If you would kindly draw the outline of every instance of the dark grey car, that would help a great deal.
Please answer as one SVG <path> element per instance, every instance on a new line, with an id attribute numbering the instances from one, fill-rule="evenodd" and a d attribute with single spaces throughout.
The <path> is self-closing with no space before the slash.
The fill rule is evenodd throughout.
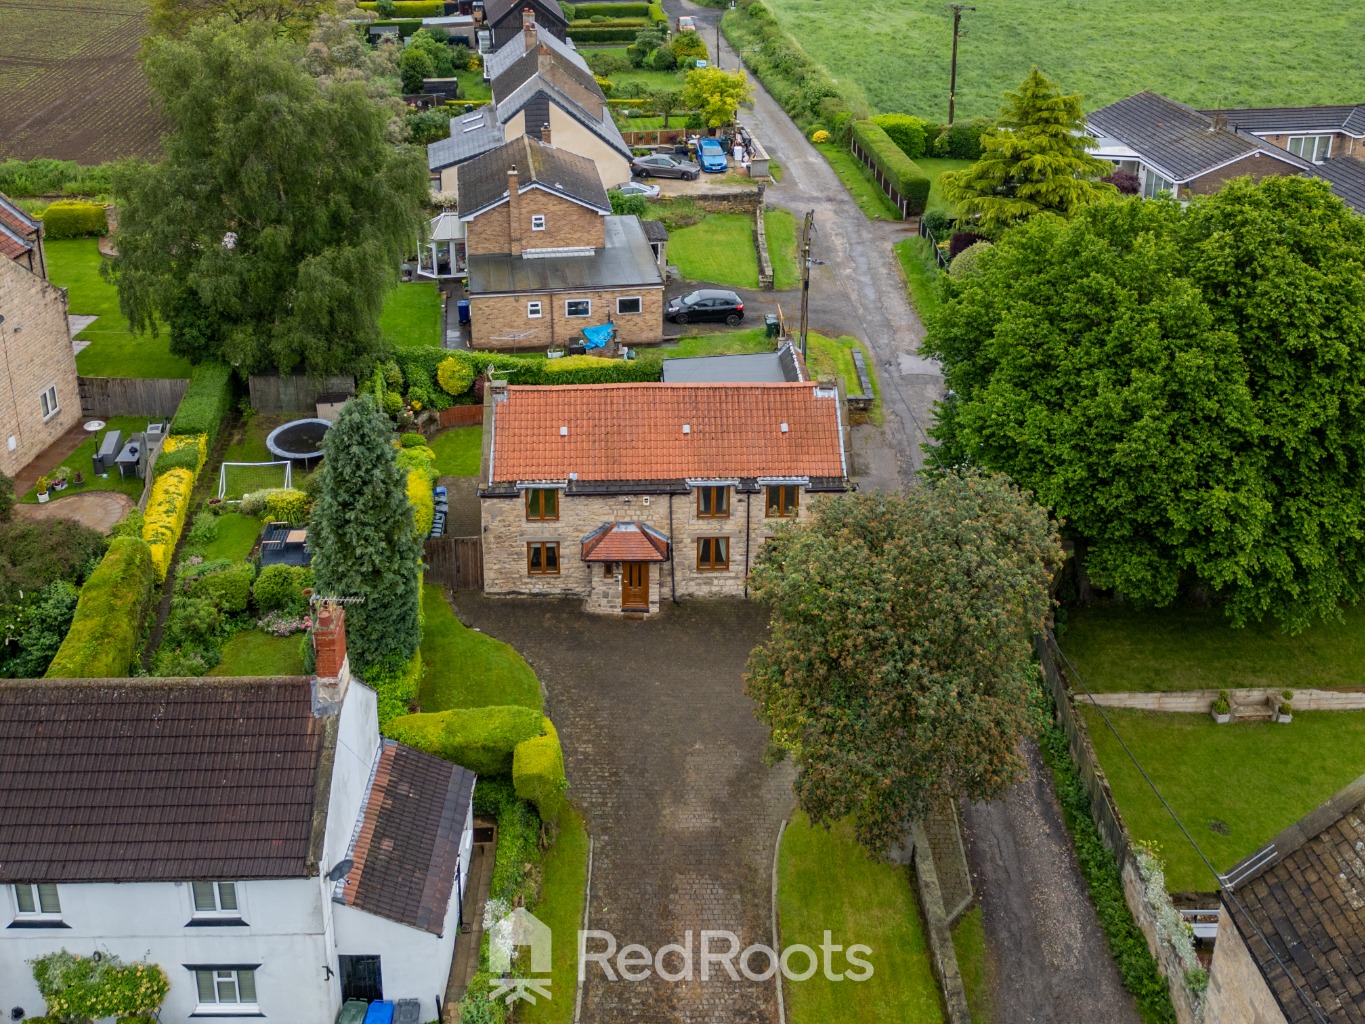
<path id="1" fill-rule="evenodd" d="M 632 161 L 632 174 L 637 177 L 668 177 L 692 180 L 698 177 L 701 169 L 698 164 L 662 154 L 637 157 Z"/>

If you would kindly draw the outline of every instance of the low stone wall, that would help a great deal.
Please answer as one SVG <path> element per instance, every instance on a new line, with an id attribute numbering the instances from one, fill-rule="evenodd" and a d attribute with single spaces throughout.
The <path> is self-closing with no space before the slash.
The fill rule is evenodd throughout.
<path id="1" fill-rule="evenodd" d="M 1213 702 L 1219 695 L 1219 690 L 1194 690 L 1153 693 L 1143 692 L 1116 692 L 1077 696 L 1077 701 L 1089 701 L 1098 706 L 1178 713 L 1209 713 Z M 1365 688 L 1342 687 L 1326 689 L 1294 689 L 1292 703 L 1294 711 L 1332 711 L 1365 710 Z M 1265 705 L 1272 697 L 1277 704 L 1283 688 L 1241 688 L 1228 691 L 1233 705 Z"/>
<path id="2" fill-rule="evenodd" d="M 1201 1024 L 1204 1014 L 1202 1000 L 1190 987 L 1187 977 L 1187 964 L 1176 951 L 1171 940 L 1163 935 L 1156 916 L 1157 910 L 1144 895 L 1144 883 L 1132 852 L 1121 861 L 1121 876 L 1126 901 L 1156 960 L 1161 973 L 1168 981 L 1168 987 L 1178 1024 Z M 1165 893 L 1164 879 L 1160 887 L 1168 908 L 1171 902 Z"/>
<path id="3" fill-rule="evenodd" d="M 923 826 L 917 822 L 913 827 L 915 878 L 920 907 L 925 919 L 933 967 L 939 982 L 948 1024 L 970 1024 L 971 1019 L 963 983 L 952 940 L 949 918 L 944 906 L 943 895 L 932 851 L 931 841 Z"/>
<path id="4" fill-rule="evenodd" d="M 689 200 L 708 212 L 752 214 L 763 205 L 763 196 L 759 188 L 745 188 L 723 189 L 718 188 L 704 193 L 692 193 L 678 198 Z"/>
<path id="5" fill-rule="evenodd" d="M 762 290 L 774 290 L 774 274 L 766 239 L 765 205 L 760 202 L 754 214 L 755 221 L 754 238 L 758 263 L 758 277 L 759 285 Z"/>

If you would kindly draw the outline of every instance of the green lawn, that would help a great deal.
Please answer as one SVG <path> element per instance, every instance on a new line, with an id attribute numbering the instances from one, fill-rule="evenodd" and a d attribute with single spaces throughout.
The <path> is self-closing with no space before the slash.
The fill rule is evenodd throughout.
<path id="1" fill-rule="evenodd" d="M 714 355 L 745 354 L 773 351 L 774 347 L 771 339 L 766 338 L 764 327 L 733 331 L 727 331 L 679 338 L 675 343 L 657 350 L 662 358 L 685 358 Z"/>
<path id="2" fill-rule="evenodd" d="M 419 701 L 424 712 L 496 705 L 518 705 L 541 709 L 543 704 L 539 682 L 529 665 L 511 646 L 468 628 L 457 619 L 439 585 L 425 585 L 423 595 L 424 624 L 421 649 L 425 671 L 419 687 Z"/>
<path id="3" fill-rule="evenodd" d="M 534 1004 L 524 1003 L 517 1008 L 517 1020 L 522 1024 L 569 1024 L 573 1019 L 577 981 L 578 930 L 582 925 L 587 875 L 588 838 L 583 820 L 576 810 L 570 809 L 561 816 L 558 837 L 544 855 L 542 897 L 534 909 L 535 916 L 550 928 L 552 935 L 551 999 L 538 999 Z"/>
<path id="4" fill-rule="evenodd" d="M 102 259 L 95 239 L 49 240 L 44 243 L 51 283 L 68 289 L 70 315 L 98 315 L 97 320 L 77 335 L 78 340 L 90 341 L 90 345 L 77 355 L 77 369 L 81 375 L 91 376 L 162 378 L 189 378 L 189 361 L 170 355 L 168 333 L 164 328 L 158 337 L 134 335 L 120 310 L 116 289 L 99 275 Z"/>
<path id="5" fill-rule="evenodd" d="M 954 205 L 943 198 L 939 180 L 940 175 L 947 171 L 958 170 L 971 165 L 971 161 L 954 159 L 924 157 L 914 161 L 931 180 L 931 188 L 926 211 L 941 211 L 950 216 L 955 215 L 956 211 Z"/>
<path id="6" fill-rule="evenodd" d="M 387 295 L 380 318 L 380 329 L 397 349 L 439 347 L 441 343 L 441 308 L 440 297 L 434 282 L 397 284 Z"/>
<path id="7" fill-rule="evenodd" d="M 901 220 L 899 211 L 877 184 L 863 165 L 847 147 L 833 142 L 815 144 L 815 148 L 823 154 L 862 212 L 871 219 L 888 220 Z"/>
<path id="8" fill-rule="evenodd" d="M 263 523 L 260 519 L 235 513 L 225 513 L 218 516 L 218 536 L 204 550 L 202 554 L 205 560 L 226 559 L 237 561 L 246 559 L 250 553 L 261 530 Z"/>
<path id="9" fill-rule="evenodd" d="M 1209 716 L 1105 709 L 1110 721 L 1217 869 L 1223 872 L 1365 772 L 1365 712 L 1296 712 L 1288 725 L 1269 722 L 1216 725 Z M 1107 776 L 1130 834 L 1137 840 L 1158 842 L 1170 891 L 1213 891 L 1216 883 L 1101 719 L 1097 709 L 1078 702 L 1099 760 Z"/>
<path id="10" fill-rule="evenodd" d="M 769 254 L 774 273 L 774 289 L 782 291 L 800 287 L 800 274 L 797 253 L 797 228 L 795 215 L 786 210 L 769 206 L 765 210 L 765 231 Z"/>
<path id="11" fill-rule="evenodd" d="M 753 240 L 753 220 L 744 214 L 716 214 L 708 216 L 698 224 L 675 231 L 670 235 L 667 252 L 669 262 L 676 265 L 683 279 L 735 287 L 756 288 L 758 283 L 757 256 Z"/>
<path id="12" fill-rule="evenodd" d="M 1072 610 L 1059 641 L 1090 689 L 1097 691 L 1164 691 L 1244 687 L 1307 688 L 1322 686 L 1357 686 L 1365 684 L 1365 606 L 1344 610 L 1344 623 L 1318 624 L 1293 637 L 1283 634 L 1273 622 L 1234 630 L 1219 611 L 1179 607 L 1141 612 L 1122 605 Z"/>
<path id="13" fill-rule="evenodd" d="M 912 237 L 895 244 L 894 248 L 906 281 L 911 302 L 923 320 L 936 313 L 942 305 L 942 272 L 938 268 L 931 243 L 926 238 Z"/>
<path id="14" fill-rule="evenodd" d="M 214 676 L 272 676 L 301 675 L 304 671 L 301 634 L 284 637 L 276 637 L 255 628 L 235 634 L 225 645 L 220 663 L 208 674 Z"/>
<path id="15" fill-rule="evenodd" d="M 482 426 L 472 426 L 451 428 L 440 432 L 430 441 L 430 446 L 436 453 L 436 469 L 439 476 L 471 476 L 479 474 L 482 446 Z"/>
<path id="16" fill-rule="evenodd" d="M 87 437 L 73 453 L 62 463 L 73 471 L 80 471 L 84 477 L 84 484 L 77 486 L 70 483 L 65 490 L 52 492 L 51 500 L 55 502 L 67 497 L 91 491 L 102 490 L 118 491 L 127 495 L 135 500 L 139 499 L 144 488 L 144 481 L 131 473 L 125 481 L 117 470 L 111 468 L 107 477 L 103 478 L 96 477 L 93 472 L 92 458 L 108 430 L 121 430 L 125 442 L 132 432 L 144 430 L 151 417 L 145 416 L 111 417 L 107 420 L 105 429 Z M 37 503 L 36 485 L 20 497 L 21 502 Z"/>
<path id="17" fill-rule="evenodd" d="M 953 944 L 963 982 L 972 1024 L 991 1024 L 992 1017 L 989 981 L 991 967 L 986 944 L 981 907 L 974 907 L 960 918 L 953 932 Z"/>
<path id="18" fill-rule="evenodd" d="M 457 71 L 456 76 L 460 83 L 462 98 L 468 100 L 474 101 L 491 99 L 491 89 L 489 84 L 485 82 L 482 70 L 474 71 Z"/>
<path id="19" fill-rule="evenodd" d="M 933 1024 L 943 1019 L 925 935 L 907 868 L 872 860 L 853 840 L 850 826 L 841 823 L 831 831 L 811 826 L 803 814 L 797 813 L 783 836 L 779 860 L 778 903 L 783 948 L 802 943 L 818 950 L 827 930 L 838 945 L 864 944 L 872 949 L 865 957 L 873 967 L 873 975 L 865 981 L 830 981 L 820 969 L 807 981 L 786 981 L 787 1019 L 793 1024 L 859 1024 L 866 1021 L 895 1021 Z M 808 958 L 793 956 L 792 967 L 802 971 Z M 835 971 L 853 967 L 835 955 Z"/>
<path id="20" fill-rule="evenodd" d="M 684 74 L 677 72 L 666 72 L 638 69 L 626 71 L 608 76 L 608 80 L 614 84 L 617 90 L 612 93 L 613 98 L 631 98 L 620 95 L 619 90 L 623 85 L 634 82 L 642 85 L 651 92 L 666 91 L 681 91 L 684 84 Z"/>
<path id="21" fill-rule="evenodd" d="M 1066 91 L 1081 93 L 1089 110 L 1147 88 L 1195 106 L 1244 106 L 1342 103 L 1365 93 L 1365 66 L 1360 62 L 1358 7 L 1348 3 L 1290 3 L 1285 0 L 1208 0 L 1200 4 L 1135 5 L 1124 0 L 1088 0 L 1060 5 L 1046 0 L 1014 0 L 964 12 L 958 62 L 956 113 L 958 119 L 996 115 L 1002 91 L 1016 87 L 1035 64 Z M 773 0 L 770 8 L 813 58 L 827 65 L 834 77 L 863 92 L 875 110 L 907 112 L 938 121 L 946 119 L 953 18 L 939 0 L 868 0 L 851 22 L 846 7 L 817 0 Z"/>

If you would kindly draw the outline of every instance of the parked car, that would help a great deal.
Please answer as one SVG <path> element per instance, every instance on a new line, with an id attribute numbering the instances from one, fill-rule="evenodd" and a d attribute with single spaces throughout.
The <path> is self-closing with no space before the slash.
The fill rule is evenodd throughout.
<path id="1" fill-rule="evenodd" d="M 657 198 L 660 194 L 660 186 L 639 181 L 631 181 L 616 185 L 612 191 L 618 191 L 626 195 L 639 195 L 649 199 Z"/>
<path id="2" fill-rule="evenodd" d="M 702 138 L 698 146 L 698 155 L 700 164 L 703 170 L 710 173 L 725 172 L 728 167 L 728 163 L 724 147 L 719 140 L 712 138 Z"/>
<path id="3" fill-rule="evenodd" d="M 680 160 L 672 156 L 661 154 L 655 154 L 636 158 L 632 162 L 632 174 L 637 177 L 669 177 L 690 180 L 697 178 L 700 171 L 699 165 L 690 161 Z"/>
<path id="4" fill-rule="evenodd" d="M 743 321 L 744 304 L 738 295 L 732 291 L 715 289 L 699 289 L 681 297 L 676 297 L 668 301 L 665 312 L 665 319 L 681 324 L 692 322 L 723 322 L 733 327 Z"/>
<path id="5" fill-rule="evenodd" d="M 677 32 L 695 31 L 695 22 L 692 16 L 681 16 L 678 20 Z"/>

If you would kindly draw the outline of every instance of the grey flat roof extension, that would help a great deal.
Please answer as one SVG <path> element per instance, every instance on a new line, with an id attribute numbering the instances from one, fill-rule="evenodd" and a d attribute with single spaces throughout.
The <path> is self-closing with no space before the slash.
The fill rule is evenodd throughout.
<path id="1" fill-rule="evenodd" d="M 796 368 L 790 359 L 784 360 L 779 352 L 664 359 L 663 363 L 662 380 L 666 383 L 775 383 L 800 380 L 793 372 Z"/>
<path id="2" fill-rule="evenodd" d="M 657 288 L 663 284 L 652 250 L 636 217 L 632 216 L 605 216 L 605 246 L 589 255 L 573 255 L 524 258 L 518 255 L 488 254 L 471 256 L 468 260 L 468 280 L 471 295 L 536 293 L 634 287 Z"/>

